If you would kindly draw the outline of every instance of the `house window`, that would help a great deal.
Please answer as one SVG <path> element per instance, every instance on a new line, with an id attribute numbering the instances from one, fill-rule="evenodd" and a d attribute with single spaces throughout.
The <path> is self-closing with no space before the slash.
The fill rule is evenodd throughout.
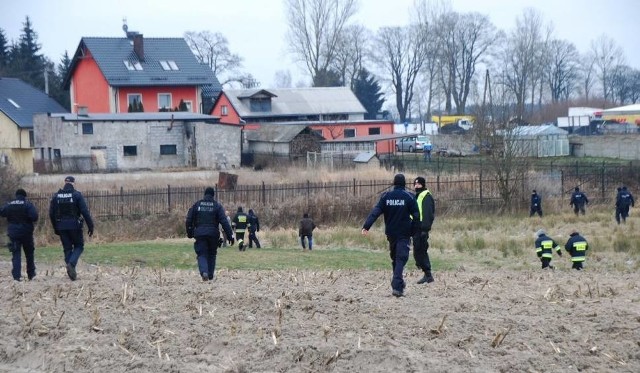
<path id="1" fill-rule="evenodd" d="M 35 131 L 31 130 L 29 132 L 29 139 L 30 147 L 33 148 L 34 146 L 34 132 Z"/>
<path id="2" fill-rule="evenodd" d="M 228 114 L 228 106 L 226 105 L 222 105 L 221 108 L 221 115 L 223 116 L 227 116 Z"/>
<path id="3" fill-rule="evenodd" d="M 344 138 L 348 138 L 355 137 L 356 135 L 356 130 L 354 129 L 345 129 L 344 132 Z"/>
<path id="4" fill-rule="evenodd" d="M 192 101 L 182 101 L 185 103 L 187 110 L 187 112 L 193 112 L 193 108 L 192 110 L 193 104 L 192 106 Z"/>
<path id="5" fill-rule="evenodd" d="M 160 145 L 160 154 L 163 155 L 176 155 L 177 153 L 177 146 L 175 145 Z"/>
<path id="6" fill-rule="evenodd" d="M 321 129 L 312 129 L 311 131 L 312 133 L 321 137 L 323 137 L 323 133 Z"/>
<path id="7" fill-rule="evenodd" d="M 158 95 L 158 108 L 161 109 L 171 109 L 172 107 L 172 103 L 171 94 L 167 93 L 161 93 L 159 94 Z"/>
<path id="8" fill-rule="evenodd" d="M 54 159 L 60 159 L 61 157 L 61 153 L 60 149 L 53 149 L 53 155 Z"/>
<path id="9" fill-rule="evenodd" d="M 379 135 L 381 134 L 381 130 L 380 127 L 373 127 L 368 129 L 368 134 L 371 135 Z"/>
<path id="10" fill-rule="evenodd" d="M 93 123 L 82 123 L 82 134 L 85 135 L 92 135 L 93 133 Z"/>
<path id="11" fill-rule="evenodd" d="M 128 112 L 140 112 L 144 111 L 143 108 L 142 99 L 142 95 L 138 93 L 127 94 L 128 108 L 127 107 Z"/>
<path id="12" fill-rule="evenodd" d="M 176 71 L 180 70 L 174 60 L 160 60 L 159 63 L 160 63 L 163 70 L 168 71 L 172 71 L 170 70 Z"/>
<path id="13" fill-rule="evenodd" d="M 123 154 L 125 157 L 130 156 L 137 156 L 137 146 L 125 146 L 127 145 L 123 146 Z"/>
<path id="14" fill-rule="evenodd" d="M 123 60 L 123 62 L 128 71 L 142 71 L 143 69 L 141 65 L 138 61 L 135 61 Z"/>
<path id="15" fill-rule="evenodd" d="M 252 98 L 250 101 L 250 110 L 253 112 L 271 112 L 271 98 Z"/>

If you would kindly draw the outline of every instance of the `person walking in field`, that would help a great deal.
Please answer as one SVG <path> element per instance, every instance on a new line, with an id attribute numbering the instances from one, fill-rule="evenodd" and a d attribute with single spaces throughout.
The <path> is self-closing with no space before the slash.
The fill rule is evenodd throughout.
<path id="1" fill-rule="evenodd" d="M 420 218 L 419 221 L 420 230 L 413 235 L 413 252 L 416 265 L 424 272 L 424 276 L 417 282 L 419 284 L 430 283 L 434 281 L 432 274 L 431 264 L 428 253 L 429 245 L 428 241 L 431 228 L 435 218 L 435 202 L 432 194 L 426 187 L 426 181 L 424 177 L 417 177 L 414 181 L 414 188 L 416 195 L 418 209 Z"/>
<path id="2" fill-rule="evenodd" d="M 537 231 L 535 236 L 536 238 L 535 242 L 536 254 L 541 261 L 542 269 L 550 268 L 551 269 L 555 268 L 550 264 L 552 259 L 552 252 L 555 248 L 557 255 L 562 256 L 561 246 L 557 244 L 554 240 L 547 236 L 546 232 L 542 229 Z"/>
<path id="3" fill-rule="evenodd" d="M 197 263 L 200 275 L 203 281 L 209 281 L 215 279 L 215 272 L 217 252 L 219 245 L 219 240 L 221 237 L 219 227 L 221 226 L 228 239 L 229 244 L 233 245 L 234 241 L 232 229 L 226 216 L 225 211 L 221 204 L 214 199 L 215 192 L 213 188 L 207 187 L 204 193 L 204 198 L 196 202 L 188 211 L 185 222 L 186 230 L 188 238 L 195 238 L 194 247 L 197 258 Z"/>
<path id="4" fill-rule="evenodd" d="M 314 221 L 310 218 L 308 213 L 304 213 L 302 218 L 299 223 L 299 236 L 301 245 L 303 250 L 307 249 L 306 248 L 306 243 L 308 243 L 309 251 L 311 251 L 313 247 L 313 232 L 316 227 Z"/>
<path id="5" fill-rule="evenodd" d="M 572 264 L 572 268 L 578 270 L 582 270 L 586 257 L 586 252 L 589 248 L 587 240 L 583 237 L 576 231 L 573 231 L 570 235 L 569 239 L 565 245 L 565 250 L 570 253 L 571 257 Z"/>
<path id="6" fill-rule="evenodd" d="M 64 258 L 68 277 L 74 282 L 77 278 L 76 266 L 84 249 L 83 223 L 86 222 L 88 230 L 88 236 L 92 237 L 94 230 L 94 223 L 84 198 L 82 194 L 74 188 L 75 178 L 72 176 L 67 176 L 64 180 L 65 184 L 58 192 L 54 194 L 50 202 L 49 213 L 49 218 L 54 229 L 54 233 L 60 237 L 64 252 Z"/>
<path id="7" fill-rule="evenodd" d="M 626 224 L 626 219 L 629 215 L 630 207 L 634 207 L 635 203 L 633 195 L 629 192 L 626 186 L 622 186 L 619 191 L 616 198 L 616 220 L 619 225 L 621 221 Z"/>
<path id="8" fill-rule="evenodd" d="M 257 249 L 261 248 L 261 246 L 256 234 L 256 233 L 260 231 L 260 225 L 258 216 L 253 212 L 255 211 L 249 208 L 248 215 L 248 219 L 249 223 L 248 227 L 249 233 L 249 248 L 253 248 L 253 243 L 255 243 Z"/>
<path id="9" fill-rule="evenodd" d="M 404 268 L 408 260 L 410 249 L 409 247 L 412 234 L 418 230 L 420 219 L 419 209 L 416 201 L 413 195 L 405 190 L 406 181 L 404 174 L 396 174 L 393 183 L 393 189 L 382 194 L 379 200 L 368 216 L 363 226 L 361 233 L 367 235 L 371 227 L 380 215 L 384 215 L 385 229 L 385 233 L 389 244 L 390 256 L 392 261 L 393 275 L 391 284 L 393 296 L 400 297 L 404 296 L 404 290 L 406 285 L 403 276 Z"/>
<path id="10" fill-rule="evenodd" d="M 243 211 L 243 207 L 238 207 L 237 212 L 232 220 L 232 225 L 235 231 L 236 240 L 238 243 L 239 251 L 246 251 L 246 248 L 244 244 L 244 236 L 246 231 L 249 224 L 249 217 Z"/>
<path id="11" fill-rule="evenodd" d="M 588 198 L 584 192 L 580 191 L 580 188 L 576 186 L 572 194 L 570 202 L 570 206 L 573 206 L 574 212 L 577 217 L 580 212 L 583 215 L 585 215 L 585 207 L 589 202 Z"/>
<path id="12" fill-rule="evenodd" d="M 541 197 L 538 195 L 536 190 L 533 190 L 532 193 L 531 198 L 530 211 L 530 215 L 528 216 L 532 217 L 534 214 L 538 214 L 539 217 L 543 217 L 542 216 Z"/>
<path id="13" fill-rule="evenodd" d="M 37 210 L 33 204 L 26 198 L 28 193 L 23 189 L 17 189 L 15 193 L 15 199 L 0 207 L 0 216 L 6 218 L 8 222 L 7 232 L 10 242 L 9 248 L 12 254 L 12 276 L 15 281 L 22 281 L 22 268 L 21 259 L 22 251 L 24 251 L 28 279 L 31 280 L 36 276 L 35 255 L 35 249 L 33 233 L 35 224 L 39 218 Z"/>

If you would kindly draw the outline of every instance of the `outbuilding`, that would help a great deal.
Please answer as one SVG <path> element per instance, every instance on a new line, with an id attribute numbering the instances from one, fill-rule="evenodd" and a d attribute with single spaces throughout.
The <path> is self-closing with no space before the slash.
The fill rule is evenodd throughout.
<path id="1" fill-rule="evenodd" d="M 522 157 L 546 157 L 565 156 L 569 155 L 569 147 L 568 132 L 553 125 L 535 125 L 533 126 L 518 126 L 509 131 L 504 140 L 510 150 L 512 155 Z"/>

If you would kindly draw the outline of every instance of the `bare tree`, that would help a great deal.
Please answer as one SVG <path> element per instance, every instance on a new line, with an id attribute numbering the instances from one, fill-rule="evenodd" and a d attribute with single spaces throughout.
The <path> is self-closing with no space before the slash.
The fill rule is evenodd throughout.
<path id="1" fill-rule="evenodd" d="M 505 63 L 505 67 L 503 79 L 505 85 L 513 92 L 516 102 L 516 117 L 522 120 L 525 114 L 525 105 L 528 91 L 533 88 L 533 75 L 539 60 L 540 50 L 543 44 L 542 31 L 542 17 L 539 12 L 531 8 L 526 8 L 522 16 L 517 18 L 516 23 L 516 27 L 511 33 L 506 43 L 506 47 L 503 52 L 502 58 Z"/>
<path id="2" fill-rule="evenodd" d="M 634 103 L 637 99 L 638 93 L 636 91 L 638 87 L 638 75 L 640 75 L 639 71 L 634 69 L 627 65 L 618 65 L 612 69 L 609 80 L 610 82 L 612 97 L 611 95 L 611 100 L 621 105 L 629 103 Z"/>
<path id="3" fill-rule="evenodd" d="M 348 22 L 357 10 L 357 0 L 284 0 L 287 14 L 288 30 L 287 36 L 290 50 L 305 66 L 315 84 L 321 83 L 318 78 L 329 75 L 330 69 L 335 62 L 336 54 L 343 36 L 343 32 Z"/>
<path id="4" fill-rule="evenodd" d="M 345 28 L 339 41 L 338 47 L 336 51 L 336 57 L 333 63 L 333 68 L 339 75 L 345 86 L 350 86 L 353 91 L 353 82 L 358 74 L 364 67 L 364 62 L 369 50 L 369 44 L 372 38 L 370 31 L 363 26 L 359 25 L 352 25 Z"/>
<path id="5" fill-rule="evenodd" d="M 453 50 L 447 51 L 453 54 L 447 59 L 453 62 L 453 77 L 452 94 L 456 109 L 457 115 L 465 114 L 467 101 L 470 91 L 471 85 L 475 77 L 477 65 L 487 56 L 501 35 L 486 15 L 482 15 L 478 13 L 466 13 L 457 17 L 457 21 L 455 25 L 453 42 L 451 46 Z"/>
<path id="6" fill-rule="evenodd" d="M 418 26 L 408 26 L 406 27 L 385 27 L 380 29 L 378 33 L 376 49 L 378 53 L 377 60 L 381 66 L 391 77 L 391 84 L 395 97 L 395 102 L 398 112 L 400 121 L 403 122 L 407 120 L 411 103 L 412 102 L 416 80 L 426 59 L 427 48 L 426 40 Z"/>
<path id="7" fill-rule="evenodd" d="M 274 78 L 274 84 L 275 88 L 291 88 L 292 86 L 292 78 L 291 74 L 289 70 L 278 70 L 280 71 L 276 71 Z"/>
<path id="8" fill-rule="evenodd" d="M 611 95 L 611 88 L 608 75 L 615 66 L 622 65 L 624 64 L 623 50 L 619 47 L 613 39 L 603 34 L 599 37 L 591 42 L 591 49 L 595 57 L 595 63 L 602 86 L 603 96 L 606 104 Z"/>
<path id="9" fill-rule="evenodd" d="M 209 31 L 203 31 L 197 32 L 193 31 L 189 31 L 184 34 L 185 40 L 200 62 L 209 66 L 223 85 L 233 82 L 237 82 L 245 86 L 255 84 L 255 80 L 248 74 L 238 72 L 242 65 L 242 58 L 237 54 L 232 53 L 229 48 L 229 44 L 227 38 L 219 32 L 213 33 Z"/>
<path id="10" fill-rule="evenodd" d="M 554 104 L 560 101 L 567 101 L 574 90 L 578 85 L 579 72 L 579 53 L 573 44 L 567 41 L 555 39 L 550 42 L 548 50 L 549 62 L 546 66 L 545 70 L 551 94 L 551 99 Z"/>
<path id="11" fill-rule="evenodd" d="M 580 67 L 581 85 L 586 102 L 588 103 L 591 91 L 595 83 L 595 55 L 591 52 L 586 52 L 580 59 Z"/>

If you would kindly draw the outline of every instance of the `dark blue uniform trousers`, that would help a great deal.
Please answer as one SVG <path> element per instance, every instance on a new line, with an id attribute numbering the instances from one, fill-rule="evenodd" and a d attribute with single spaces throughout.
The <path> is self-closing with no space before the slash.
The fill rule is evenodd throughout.
<path id="1" fill-rule="evenodd" d="M 33 237 L 30 233 L 26 235 L 10 237 L 11 242 L 12 262 L 12 275 L 15 280 L 20 280 L 21 276 L 21 248 L 24 250 L 25 258 L 27 265 L 27 274 L 29 279 L 35 277 L 35 271 L 34 252 L 35 250 Z"/>
<path id="2" fill-rule="evenodd" d="M 393 290 L 403 291 L 405 287 L 405 282 L 403 279 L 403 270 L 409 258 L 410 248 L 409 249 L 410 242 L 410 238 L 396 238 L 386 237 L 389 243 L 390 255 L 392 262 L 393 276 L 391 284 Z"/>
<path id="3" fill-rule="evenodd" d="M 82 253 L 84 249 L 84 242 L 83 233 L 82 229 L 74 229 L 72 230 L 59 230 L 60 235 L 60 239 L 63 247 L 65 263 L 70 264 L 75 268 Z"/>
<path id="4" fill-rule="evenodd" d="M 194 249 L 197 256 L 197 262 L 200 274 L 207 273 L 209 280 L 213 279 L 215 270 L 219 236 L 208 235 L 206 236 L 195 236 Z"/>

